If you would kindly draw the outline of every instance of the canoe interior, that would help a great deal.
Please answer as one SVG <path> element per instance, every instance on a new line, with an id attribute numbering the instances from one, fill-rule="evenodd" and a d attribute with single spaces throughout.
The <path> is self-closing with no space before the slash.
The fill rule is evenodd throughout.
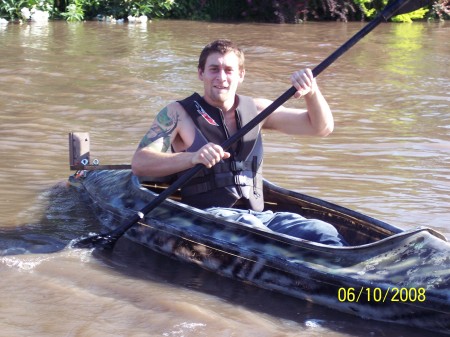
<path id="1" fill-rule="evenodd" d="M 275 185 L 268 181 L 264 181 L 265 210 L 280 211 L 285 211 L 297 213 L 307 218 L 313 218 L 322 220 L 327 222 L 333 224 L 344 237 L 350 245 L 357 246 L 372 243 L 388 237 L 394 234 L 402 232 L 402 230 L 381 221 L 343 207 L 306 195 L 288 190 Z M 142 186 L 158 194 L 168 186 L 163 183 L 144 181 Z M 170 198 L 177 201 L 180 201 L 180 195 L 177 193 Z"/>

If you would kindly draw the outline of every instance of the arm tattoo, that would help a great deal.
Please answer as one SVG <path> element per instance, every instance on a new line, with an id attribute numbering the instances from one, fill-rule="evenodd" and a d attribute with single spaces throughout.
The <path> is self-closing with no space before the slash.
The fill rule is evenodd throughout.
<path id="1" fill-rule="evenodd" d="M 176 128 L 179 120 L 179 116 L 177 112 L 174 116 L 169 116 L 167 107 L 166 107 L 159 112 L 156 118 L 155 122 L 147 133 L 142 139 L 140 143 L 138 148 L 143 148 L 151 144 L 160 139 L 162 139 L 163 145 L 162 152 L 167 152 L 170 147 L 171 142 L 170 137 L 172 133 Z"/>

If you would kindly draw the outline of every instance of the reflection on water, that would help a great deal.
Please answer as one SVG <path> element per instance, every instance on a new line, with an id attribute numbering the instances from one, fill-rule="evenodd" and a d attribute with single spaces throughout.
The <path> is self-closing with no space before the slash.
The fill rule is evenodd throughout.
<path id="1" fill-rule="evenodd" d="M 362 27 L 361 23 L 311 23 L 300 25 L 222 24 L 176 21 L 159 21 L 142 25 L 113 25 L 102 22 L 31 24 L 0 26 L 0 189 L 0 253 L 1 289 L 9 308 L 1 309 L 0 335 L 79 335 L 99 336 L 112 335 L 217 336 L 294 336 L 301 332 L 311 336 L 422 336 L 420 332 L 385 324 L 368 322 L 222 279 L 191 267 L 175 263 L 124 243 L 110 256 L 64 248 L 72 239 L 98 230 L 87 203 L 64 184 L 69 175 L 67 135 L 69 131 L 85 131 L 91 134 L 91 156 L 104 164 L 129 163 L 134 150 L 156 113 L 170 101 L 183 98 L 202 87 L 196 76 L 197 55 L 205 44 L 218 37 L 229 37 L 242 45 L 246 53 L 246 79 L 242 87 L 243 94 L 274 99 L 291 86 L 287 80 L 294 69 L 318 64 Z M 319 83 L 331 106 L 336 120 L 335 133 L 323 139 L 288 136 L 265 132 L 265 176 L 275 183 L 350 207 L 404 228 L 428 225 L 450 236 L 450 151 L 449 78 L 448 57 L 450 53 L 449 26 L 414 22 L 410 24 L 382 24 L 321 74 Z M 287 105 L 298 106 L 302 103 L 289 101 Z"/>

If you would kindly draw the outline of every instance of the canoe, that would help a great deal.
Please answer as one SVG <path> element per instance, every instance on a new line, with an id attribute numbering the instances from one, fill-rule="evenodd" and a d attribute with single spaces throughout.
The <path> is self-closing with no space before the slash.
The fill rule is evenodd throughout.
<path id="1" fill-rule="evenodd" d="M 152 250 L 178 260 L 194 264 L 223 276 L 249 283 L 262 288 L 285 294 L 367 319 L 397 323 L 443 333 L 450 334 L 450 245 L 444 236 L 432 229 L 423 227 L 405 231 L 399 228 L 368 216 L 317 198 L 282 188 L 264 180 L 265 209 L 295 212 L 304 216 L 323 220 L 333 224 L 352 246 L 346 247 L 333 247 L 296 238 L 233 221 L 227 221 L 195 208 L 180 203 L 177 195 L 165 201 L 124 234 L 129 239 Z M 111 230 L 122 224 L 159 194 L 165 188 L 164 184 L 151 181 L 141 181 L 128 170 L 81 170 L 68 179 L 71 184 L 90 197 L 93 207 L 105 230 Z"/>

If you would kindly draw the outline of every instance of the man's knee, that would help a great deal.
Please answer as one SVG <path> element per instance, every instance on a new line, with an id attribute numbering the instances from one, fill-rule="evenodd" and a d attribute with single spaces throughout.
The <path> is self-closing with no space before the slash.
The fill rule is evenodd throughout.
<path id="1" fill-rule="evenodd" d="M 348 245 L 334 226 L 321 220 L 313 219 L 307 219 L 294 213 L 279 213 L 271 222 L 268 227 L 273 230 L 282 233 L 310 241 L 337 246 L 343 246 Z"/>
<path id="2" fill-rule="evenodd" d="M 259 228 L 267 231 L 268 229 L 261 220 L 256 217 L 253 213 L 248 211 L 228 208 L 210 208 L 206 210 L 215 215 L 223 218 L 229 220 L 236 221 L 255 227 Z"/>

